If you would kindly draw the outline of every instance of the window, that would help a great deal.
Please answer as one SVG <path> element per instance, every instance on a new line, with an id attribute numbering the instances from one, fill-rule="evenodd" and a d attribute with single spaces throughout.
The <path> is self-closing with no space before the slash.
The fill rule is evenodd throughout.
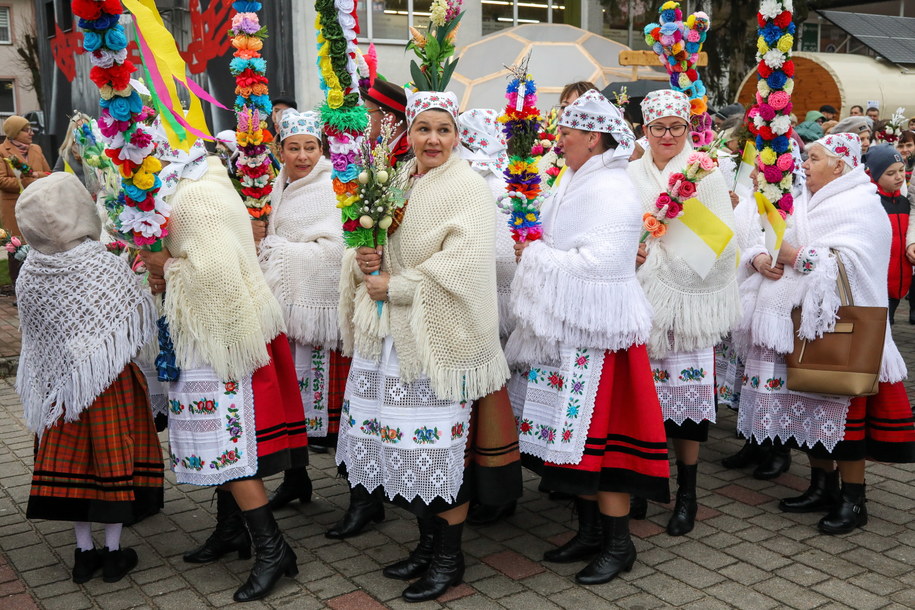
<path id="1" fill-rule="evenodd" d="M 486 35 L 498 31 L 520 25 L 535 23 L 554 23 L 580 26 L 580 7 L 583 0 L 481 0 L 482 12 L 482 34 Z"/>
<path id="2" fill-rule="evenodd" d="M 4 80 L 0 80 L 0 116 L 8 116 L 16 113 L 15 100 L 15 80 L 9 79 Z"/>
<path id="3" fill-rule="evenodd" d="M 0 7 L 0 44 L 12 44 L 12 35 L 10 21 L 10 7 Z"/>
<path id="4" fill-rule="evenodd" d="M 360 25 L 360 37 L 367 40 L 378 41 L 405 42 L 409 37 L 409 27 L 412 26 L 423 31 L 428 25 L 428 19 L 431 0 L 369 0 L 357 4 L 357 18 Z"/>

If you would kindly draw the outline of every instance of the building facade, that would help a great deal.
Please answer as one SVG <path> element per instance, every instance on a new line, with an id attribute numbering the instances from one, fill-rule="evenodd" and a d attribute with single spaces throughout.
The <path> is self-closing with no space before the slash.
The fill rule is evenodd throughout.
<path id="1" fill-rule="evenodd" d="M 0 0 L 0 121 L 8 116 L 15 114 L 23 115 L 39 109 L 37 94 L 32 86 L 30 72 L 20 63 L 17 49 L 26 45 L 26 34 L 34 31 L 35 23 L 34 6 L 30 0 Z"/>

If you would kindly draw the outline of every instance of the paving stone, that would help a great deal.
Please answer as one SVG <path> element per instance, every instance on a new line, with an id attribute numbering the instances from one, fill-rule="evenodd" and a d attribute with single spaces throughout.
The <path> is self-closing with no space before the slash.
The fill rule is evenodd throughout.
<path id="1" fill-rule="evenodd" d="M 533 562 L 513 551 L 505 551 L 482 558 L 482 561 L 500 572 L 507 577 L 516 580 L 520 580 L 544 572 L 545 568 L 541 564 Z"/>
<path id="2" fill-rule="evenodd" d="M 558 575 L 550 571 L 546 571 L 542 573 L 532 576 L 524 580 L 524 585 L 529 589 L 538 593 L 543 596 L 551 596 L 560 591 L 576 586 L 572 580 Z"/>
<path id="3" fill-rule="evenodd" d="M 900 590 L 906 588 L 902 583 L 889 577 L 870 572 L 867 572 L 852 578 L 847 582 L 875 594 L 885 596 Z"/>
<path id="4" fill-rule="evenodd" d="M 57 557 L 48 552 L 47 548 L 42 544 L 37 544 L 30 546 L 6 551 L 6 555 L 10 564 L 20 573 L 30 570 L 55 564 L 59 561 Z"/>
<path id="5" fill-rule="evenodd" d="M 525 590 L 525 585 L 499 574 L 473 582 L 473 587 L 482 594 L 492 599 L 497 599 Z"/>
<path id="6" fill-rule="evenodd" d="M 356 591 L 329 599 L 325 602 L 328 607 L 334 610 L 367 610 L 384 609 L 386 606 L 382 604 L 363 591 Z"/>
<path id="7" fill-rule="evenodd" d="M 805 587 L 800 586 L 789 580 L 779 577 L 774 577 L 753 586 L 756 590 L 783 603 L 787 606 L 801 610 L 812 609 L 830 600 Z"/>
<path id="8" fill-rule="evenodd" d="M 832 580 L 815 585 L 811 588 L 840 603 L 845 604 L 857 609 L 866 610 L 874 610 L 881 607 L 886 604 L 884 596 L 876 595 L 860 587 L 854 585 L 848 582 L 832 579 Z"/>
<path id="9" fill-rule="evenodd" d="M 95 597 L 93 601 L 101 608 L 107 610 L 120 610 L 128 608 L 133 608 L 145 604 L 146 600 L 137 596 L 136 592 L 131 589 L 125 589 L 102 595 Z"/>
<path id="10" fill-rule="evenodd" d="M 770 578 L 771 573 L 760 569 L 746 563 L 740 562 L 733 563 L 719 570 L 719 573 L 726 578 L 743 585 L 748 586 Z"/>
<path id="11" fill-rule="evenodd" d="M 5 610 L 38 610 L 39 606 L 29 594 L 25 593 L 21 593 L 2 598 L 0 602 Z"/>
<path id="12" fill-rule="evenodd" d="M 726 603 L 735 608 L 752 608 L 756 610 L 767 610 L 779 606 L 779 602 L 765 595 L 734 582 L 725 581 L 709 588 L 704 592 L 713 597 Z"/>
<path id="13" fill-rule="evenodd" d="M 704 596 L 701 592 L 679 580 L 672 577 L 666 574 L 656 573 L 638 580 L 638 586 L 647 593 L 656 597 L 667 603 L 677 606 L 692 602 Z"/>
<path id="14" fill-rule="evenodd" d="M 742 542 L 724 551 L 732 556 L 766 571 L 772 571 L 789 564 L 791 561 L 758 545 L 747 542 Z"/>
<path id="15" fill-rule="evenodd" d="M 42 601 L 42 605 L 45 610 L 82 610 L 86 608 L 91 608 L 93 604 L 89 597 L 82 592 L 75 592 L 63 595 Z"/>
<path id="16" fill-rule="evenodd" d="M 506 608 L 518 610 L 529 610 L 533 608 L 548 610 L 559 609 L 559 606 L 531 591 L 526 591 L 521 593 L 500 599 L 500 604 Z"/>
<path id="17" fill-rule="evenodd" d="M 442 604 L 447 604 L 471 597 L 477 594 L 477 590 L 465 583 L 450 588 L 438 598 L 434 601 L 437 603 Z"/>
<path id="18" fill-rule="evenodd" d="M 584 587 L 573 587 L 549 596 L 549 601 L 567 610 L 580 610 L 584 608 L 604 608 L 608 605 L 604 599 Z"/>
<path id="19" fill-rule="evenodd" d="M 821 582 L 830 578 L 829 575 L 816 569 L 798 563 L 776 570 L 775 574 L 802 586 L 809 586 Z"/>
<path id="20" fill-rule="evenodd" d="M 846 579 L 865 571 L 865 568 L 836 556 L 817 550 L 812 549 L 796 556 L 794 559 L 799 562 L 814 568 L 832 576 L 842 579 Z"/>
<path id="21" fill-rule="evenodd" d="M 699 589 L 703 589 L 722 581 L 724 577 L 713 571 L 700 566 L 693 562 L 688 561 L 681 557 L 656 566 L 657 570 L 692 586 Z"/>

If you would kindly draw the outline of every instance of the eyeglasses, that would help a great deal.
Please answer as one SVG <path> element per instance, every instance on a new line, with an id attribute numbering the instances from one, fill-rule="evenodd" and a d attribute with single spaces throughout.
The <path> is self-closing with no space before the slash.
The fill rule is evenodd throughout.
<path id="1" fill-rule="evenodd" d="M 665 127 L 661 125 L 654 124 L 648 126 L 648 130 L 651 135 L 655 137 L 662 138 L 668 131 L 673 138 L 684 136 L 689 126 L 686 124 L 679 124 L 668 127 Z"/>

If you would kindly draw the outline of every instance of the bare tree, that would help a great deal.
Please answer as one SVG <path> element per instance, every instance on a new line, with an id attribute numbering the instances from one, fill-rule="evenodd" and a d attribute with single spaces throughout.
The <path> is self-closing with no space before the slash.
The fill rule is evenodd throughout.
<path id="1" fill-rule="evenodd" d="M 26 75 L 22 80 L 22 87 L 27 90 L 34 90 L 38 100 L 39 108 L 43 109 L 43 98 L 40 72 L 41 68 L 40 64 L 38 39 L 34 23 L 27 23 L 20 31 L 17 37 L 18 43 L 16 47 L 17 56 L 16 61 L 17 67 Z"/>

